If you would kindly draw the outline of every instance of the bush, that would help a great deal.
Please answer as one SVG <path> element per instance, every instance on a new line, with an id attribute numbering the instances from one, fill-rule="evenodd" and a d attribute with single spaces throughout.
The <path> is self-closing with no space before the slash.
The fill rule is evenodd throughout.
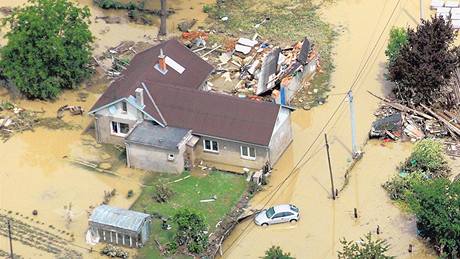
<path id="1" fill-rule="evenodd" d="M 164 203 L 168 201 L 174 194 L 173 190 L 171 189 L 167 186 L 163 184 L 160 184 L 156 185 L 155 193 L 153 195 L 153 199 L 157 201 L 159 203 Z"/>
<path id="2" fill-rule="evenodd" d="M 408 198 L 410 208 L 415 213 L 417 221 L 417 227 L 419 231 L 419 235 L 429 240 L 434 246 L 441 256 L 451 258 L 458 258 L 460 254 L 460 182 L 451 182 L 446 179 L 434 179 L 436 180 L 425 181 L 414 185 L 412 193 Z"/>
<path id="3" fill-rule="evenodd" d="M 394 61 L 399 54 L 400 49 L 408 42 L 408 38 L 406 30 L 403 28 L 397 27 L 393 27 L 390 32 L 390 37 L 388 45 L 386 50 L 385 53 L 388 59 L 389 63 L 394 62 Z"/>
<path id="4" fill-rule="evenodd" d="M 414 172 L 404 177 L 398 175 L 394 177 L 390 180 L 383 184 L 382 187 L 389 193 L 390 199 L 395 200 L 406 200 L 407 196 L 411 193 L 414 185 L 426 179 L 423 175 L 418 172 Z"/>
<path id="5" fill-rule="evenodd" d="M 338 251 L 338 258 L 341 259 L 391 259 L 395 257 L 386 255 L 389 248 L 389 246 L 385 240 L 379 239 L 373 239 L 370 232 L 364 236 L 366 237 L 360 239 L 360 242 L 348 241 L 346 239 L 342 239 L 340 242 L 342 245 L 342 251 Z"/>
<path id="6" fill-rule="evenodd" d="M 0 67 L 4 77 L 14 84 L 21 93 L 30 98 L 50 99 L 55 98 L 63 88 L 77 88 L 79 83 L 90 76 L 92 71 L 89 66 L 91 58 L 91 45 L 93 37 L 89 29 L 90 17 L 89 7 L 80 8 L 73 1 L 63 0 L 29 0 L 28 4 L 19 9 L 15 9 L 11 15 L 3 20 L 3 25 L 8 27 L 8 31 L 5 36 L 8 42 L 1 50 Z"/>
<path id="7" fill-rule="evenodd" d="M 208 244 L 208 237 L 206 233 L 207 226 L 203 217 L 199 214 L 191 211 L 187 209 L 181 209 L 178 213 L 174 215 L 173 220 L 177 225 L 177 231 L 175 235 L 175 239 L 177 244 L 181 246 L 185 245 L 190 253 L 198 254 L 204 251 Z"/>
<path id="8" fill-rule="evenodd" d="M 410 156 L 403 165 L 401 169 L 407 173 L 420 172 L 424 174 L 428 178 L 445 178 L 449 177 L 450 173 L 450 169 L 444 156 L 443 146 L 440 142 L 433 140 L 426 139 L 417 143 L 413 151 Z"/>
<path id="9" fill-rule="evenodd" d="M 278 246 L 272 246 L 270 249 L 265 252 L 265 256 L 261 258 L 266 259 L 296 259 L 289 254 L 291 253 L 284 253 L 282 249 Z"/>

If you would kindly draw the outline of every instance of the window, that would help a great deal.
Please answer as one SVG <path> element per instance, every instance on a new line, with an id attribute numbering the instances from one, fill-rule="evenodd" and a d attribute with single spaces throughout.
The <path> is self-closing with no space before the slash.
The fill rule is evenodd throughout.
<path id="1" fill-rule="evenodd" d="M 123 113 L 127 113 L 127 103 L 124 101 L 120 103 L 123 105 L 121 105 L 122 111 Z"/>
<path id="2" fill-rule="evenodd" d="M 273 207 L 269 208 L 266 212 L 266 214 L 267 218 L 271 218 L 275 213 L 275 211 Z"/>
<path id="3" fill-rule="evenodd" d="M 169 155 L 168 153 L 168 161 L 174 161 L 175 157 L 175 155 L 170 153 Z"/>
<path id="4" fill-rule="evenodd" d="M 271 218 L 274 219 L 284 217 L 284 212 L 281 212 L 276 214 Z"/>
<path id="5" fill-rule="evenodd" d="M 205 151 L 214 152 L 219 152 L 218 142 L 217 141 L 205 139 L 204 142 L 204 149 Z"/>
<path id="6" fill-rule="evenodd" d="M 245 159 L 254 160 L 256 159 L 256 152 L 254 147 L 242 146 L 241 147 L 241 157 Z"/>
<path id="7" fill-rule="evenodd" d="M 112 121 L 111 126 L 112 126 L 111 128 L 112 134 L 117 135 L 124 136 L 128 134 L 129 130 L 129 126 L 128 124 L 114 121 Z"/>

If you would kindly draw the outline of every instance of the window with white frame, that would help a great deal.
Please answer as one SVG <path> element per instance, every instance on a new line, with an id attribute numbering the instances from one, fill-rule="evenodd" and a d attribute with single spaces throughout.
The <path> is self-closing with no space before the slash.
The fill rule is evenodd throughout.
<path id="1" fill-rule="evenodd" d="M 121 108 L 123 113 L 127 113 L 127 102 L 126 101 L 122 101 L 121 104 Z"/>
<path id="2" fill-rule="evenodd" d="M 112 121 L 111 124 L 111 130 L 112 134 L 117 135 L 124 136 L 128 134 L 129 130 L 129 126 L 128 124 L 114 121 Z"/>
<path id="3" fill-rule="evenodd" d="M 214 152 L 219 152 L 219 149 L 218 142 L 214 140 L 204 139 L 203 144 L 203 146 L 205 151 Z"/>
<path id="4" fill-rule="evenodd" d="M 254 160 L 256 159 L 256 152 L 254 147 L 245 146 L 241 146 L 241 157 L 245 159 Z"/>

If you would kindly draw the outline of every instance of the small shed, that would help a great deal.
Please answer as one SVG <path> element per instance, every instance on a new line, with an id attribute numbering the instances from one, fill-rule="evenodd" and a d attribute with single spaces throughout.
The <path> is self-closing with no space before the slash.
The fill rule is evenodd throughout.
<path id="1" fill-rule="evenodd" d="M 150 233 L 150 227 L 151 217 L 147 214 L 125 209 L 117 208 L 106 205 L 102 205 L 95 208 L 92 213 L 89 219 L 89 228 L 91 232 L 99 236 L 99 240 L 103 242 L 130 247 L 140 247 L 148 240 Z"/>

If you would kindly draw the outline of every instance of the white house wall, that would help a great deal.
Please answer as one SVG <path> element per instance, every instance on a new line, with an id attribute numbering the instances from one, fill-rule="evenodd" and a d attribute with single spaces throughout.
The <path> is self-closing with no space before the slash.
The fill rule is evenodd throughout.
<path id="1" fill-rule="evenodd" d="M 291 114 L 290 110 L 286 108 L 280 107 L 280 109 L 274 129 L 270 142 L 269 146 L 270 152 L 270 162 L 272 165 L 276 163 L 292 141 L 293 137 L 292 133 Z"/>

